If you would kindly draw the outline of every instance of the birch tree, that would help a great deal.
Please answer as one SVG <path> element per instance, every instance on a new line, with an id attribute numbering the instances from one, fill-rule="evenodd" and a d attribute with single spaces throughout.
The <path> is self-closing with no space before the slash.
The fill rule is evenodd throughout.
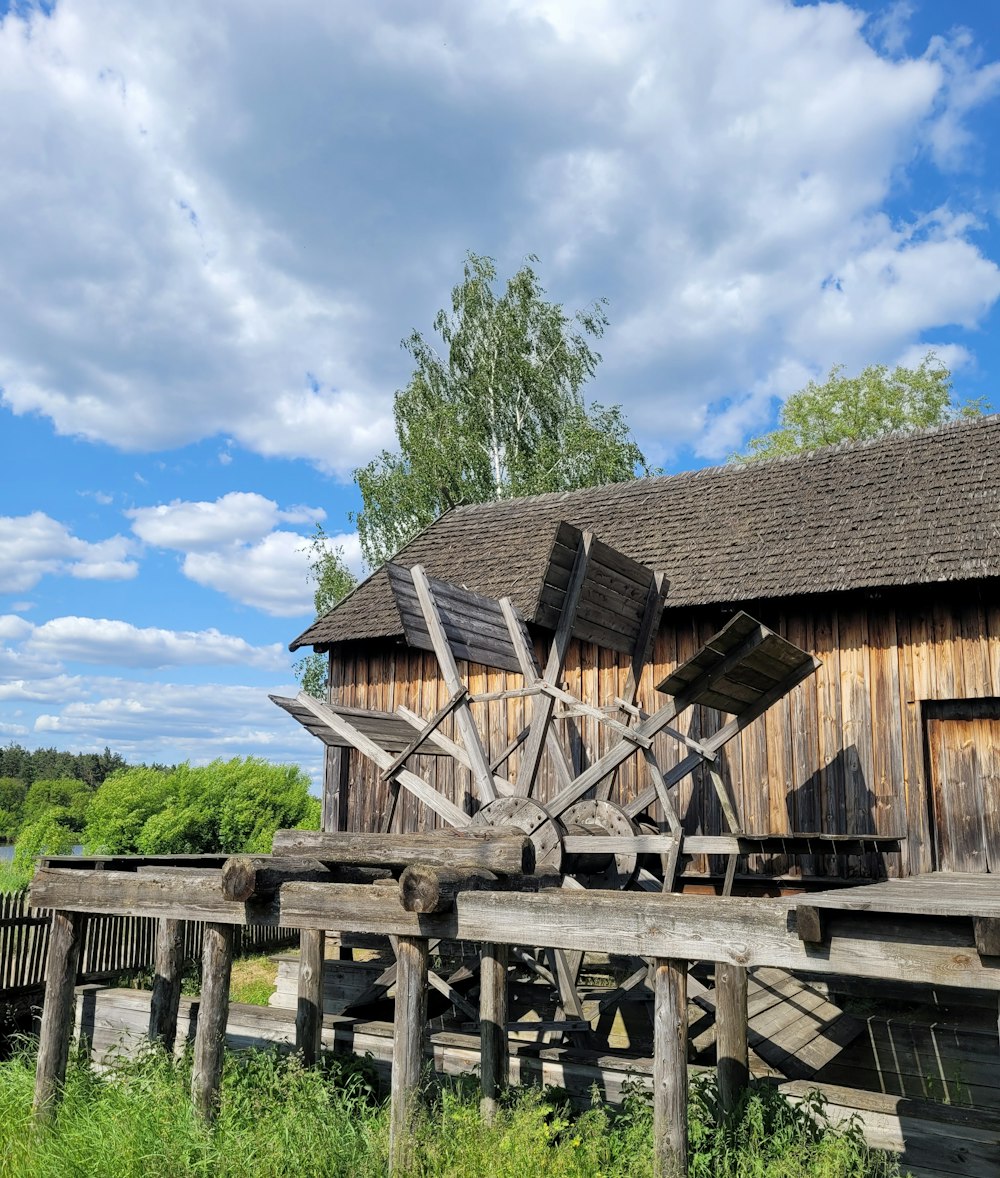
<path id="1" fill-rule="evenodd" d="M 383 563 L 420 529 L 453 506 L 630 479 L 649 470 L 618 405 L 586 404 L 581 391 L 602 358 L 592 345 L 602 337 L 608 322 L 603 299 L 570 317 L 559 304 L 549 302 L 533 268 L 534 256 L 508 281 L 501 295 L 495 289 L 497 274 L 492 258 L 468 253 L 461 282 L 452 289 L 451 310 L 442 309 L 434 319 L 435 343 L 416 331 L 401 342 L 416 364 L 408 385 L 396 394 L 394 407 L 398 452 L 384 451 L 355 473 L 364 504 L 356 519 L 364 557 L 372 568 Z"/>
<path id="2" fill-rule="evenodd" d="M 787 398 L 780 412 L 778 429 L 751 440 L 745 453 L 733 457 L 738 463 L 786 456 L 849 441 L 866 441 L 893 431 L 929 428 L 960 417 L 979 416 L 987 407 L 983 400 L 955 402 L 950 371 L 931 351 L 914 369 L 899 365 L 891 370 L 886 365 L 870 365 L 855 376 L 845 375 L 844 366 L 835 366 L 823 383 L 812 382 Z"/>

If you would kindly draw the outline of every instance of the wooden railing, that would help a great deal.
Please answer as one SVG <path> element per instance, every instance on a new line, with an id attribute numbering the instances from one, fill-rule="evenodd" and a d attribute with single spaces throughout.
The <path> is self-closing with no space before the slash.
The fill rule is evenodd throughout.
<path id="1" fill-rule="evenodd" d="M 50 910 L 29 908 L 26 893 L 0 893 L 0 1001 L 10 1000 L 43 988 L 52 917 Z M 87 923 L 76 982 L 80 984 L 106 979 L 124 973 L 152 968 L 155 960 L 156 918 L 103 914 L 93 916 Z M 244 956 L 286 946 L 297 941 L 297 931 L 285 928 L 262 926 L 249 926 L 236 929 L 234 952 L 236 956 Z M 185 960 L 199 961 L 202 953 L 205 922 L 189 921 L 183 925 L 183 955 Z"/>

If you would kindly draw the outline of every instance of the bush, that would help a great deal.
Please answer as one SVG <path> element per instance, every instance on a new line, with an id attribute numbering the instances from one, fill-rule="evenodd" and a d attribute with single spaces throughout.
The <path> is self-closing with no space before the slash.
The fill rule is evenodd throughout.
<path id="1" fill-rule="evenodd" d="M 57 855 L 70 853 L 76 843 L 77 835 L 68 825 L 66 810 L 52 806 L 32 822 L 23 827 L 15 845 L 12 869 L 16 875 L 30 876 L 33 870 L 35 858 L 40 855 Z"/>
<path id="2" fill-rule="evenodd" d="M 308 793 L 308 779 L 297 766 L 272 764 L 259 758 L 250 757 L 216 761 L 202 768 L 183 764 L 170 771 L 131 769 L 112 774 L 99 788 L 90 805 L 84 837 L 88 849 L 98 853 L 155 855 L 215 852 L 270 852 L 274 830 L 299 826 L 319 829 L 319 802 Z"/>

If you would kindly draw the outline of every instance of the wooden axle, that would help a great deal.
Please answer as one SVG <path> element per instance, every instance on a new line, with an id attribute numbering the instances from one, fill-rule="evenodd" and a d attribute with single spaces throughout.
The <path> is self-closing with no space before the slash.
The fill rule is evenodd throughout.
<path id="1" fill-rule="evenodd" d="M 519 830 L 485 826 L 409 834 L 385 834 L 288 830 L 276 832 L 273 843 L 274 852 L 283 856 L 309 856 L 325 864 L 383 867 L 404 867 L 415 862 L 446 869 L 491 871 L 501 875 L 530 874 L 534 869 L 534 849 L 530 840 Z"/>
<path id="2" fill-rule="evenodd" d="M 392 876 L 389 868 L 363 867 L 339 865 L 331 867 L 318 860 L 299 856 L 257 856 L 239 855 L 228 858 L 222 866 L 222 893 L 225 899 L 235 902 L 266 901 L 273 898 L 283 884 L 293 882 L 316 882 L 370 884 Z"/>
<path id="3" fill-rule="evenodd" d="M 488 888 L 497 884 L 497 876 L 490 872 L 480 870 L 452 871 L 420 864 L 412 864 L 405 869 L 400 877 L 399 884 L 400 904 L 409 913 L 438 913 L 452 910 L 456 898 L 460 892 Z"/>

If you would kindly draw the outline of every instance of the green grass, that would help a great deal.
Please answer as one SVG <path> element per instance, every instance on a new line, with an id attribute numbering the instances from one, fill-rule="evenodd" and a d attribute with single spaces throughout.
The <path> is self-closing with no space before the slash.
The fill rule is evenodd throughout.
<path id="1" fill-rule="evenodd" d="M 251 1051 L 227 1057 L 219 1120 L 210 1131 L 194 1117 L 188 1097 L 190 1066 L 154 1050 L 98 1075 L 81 1057 L 72 1058 L 58 1115 L 48 1128 L 34 1129 L 31 1118 L 34 1060 L 25 1052 L 0 1065 L 0 1178 L 270 1178 L 293 1173 L 297 1178 L 380 1177 L 387 1171 L 388 1109 L 377 1097 L 369 1063 L 335 1056 L 318 1068 L 304 1069 L 295 1058 Z M 531 1089 L 515 1091 L 492 1127 L 479 1121 L 477 1084 L 467 1078 L 428 1090 L 423 1114 L 415 1126 L 413 1178 L 478 1178 L 645 1178 L 652 1174 L 650 1109 L 645 1095 L 633 1089 L 619 1110 L 597 1103 L 584 1112 L 573 1112 L 560 1094 Z M 855 1126 L 839 1132 L 826 1125 L 821 1108 L 794 1109 L 775 1090 L 761 1086 L 749 1093 L 738 1116 L 716 1125 L 712 1081 L 694 1083 L 691 1104 L 691 1175 L 695 1178 L 890 1178 L 896 1166 L 866 1149 Z"/>

